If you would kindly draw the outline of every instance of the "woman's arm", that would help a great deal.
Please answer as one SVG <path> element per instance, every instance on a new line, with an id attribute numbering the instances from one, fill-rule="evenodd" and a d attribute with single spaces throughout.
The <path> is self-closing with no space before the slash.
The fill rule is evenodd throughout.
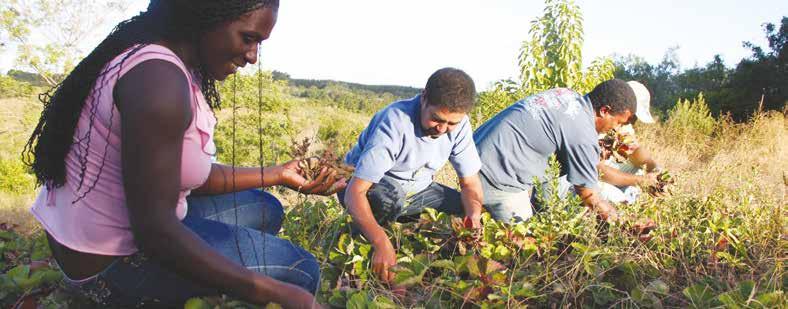
<path id="1" fill-rule="evenodd" d="M 242 191 L 255 188 L 283 185 L 303 193 L 308 194 L 330 195 L 346 187 L 346 179 L 336 179 L 336 171 L 325 169 L 312 181 L 308 181 L 299 174 L 300 170 L 296 161 L 291 161 L 282 165 L 266 167 L 262 170 L 258 167 L 236 167 L 215 163 L 213 164 L 208 178 L 202 186 L 192 191 L 193 194 L 222 194 Z"/>
<path id="2" fill-rule="evenodd" d="M 122 125 L 122 163 L 124 187 L 131 226 L 137 245 L 151 256 L 179 274 L 208 286 L 234 294 L 248 301 L 259 303 L 273 301 L 288 305 L 313 302 L 312 295 L 297 286 L 278 281 L 247 269 L 220 255 L 178 220 L 175 213 L 179 193 L 182 147 L 184 133 L 192 117 L 189 101 L 189 86 L 183 72 L 174 64 L 159 60 L 151 60 L 138 65 L 120 79 L 114 89 L 114 98 L 119 111 Z"/>

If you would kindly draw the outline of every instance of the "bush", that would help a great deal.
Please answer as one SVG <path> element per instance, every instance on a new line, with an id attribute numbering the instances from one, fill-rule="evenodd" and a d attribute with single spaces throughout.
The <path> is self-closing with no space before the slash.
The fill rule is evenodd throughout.
<path id="1" fill-rule="evenodd" d="M 0 98 L 27 97 L 33 94 L 34 89 L 33 86 L 27 83 L 18 81 L 8 76 L 0 75 Z"/>
<path id="2" fill-rule="evenodd" d="M 255 72 L 251 75 L 237 74 L 220 85 L 219 89 L 222 99 L 222 110 L 215 110 L 216 116 L 219 120 L 214 138 L 217 148 L 218 161 L 229 164 L 233 162 L 240 166 L 260 166 L 261 153 L 266 166 L 273 162 L 280 162 L 281 157 L 287 158 L 292 130 L 292 123 L 288 116 L 288 107 L 292 102 L 284 96 L 285 81 L 274 81 L 270 72 Z M 235 136 L 233 136 L 233 124 L 235 124 Z M 263 117 L 257 116 L 259 112 Z M 235 154 L 233 159 L 233 146 Z"/>
<path id="3" fill-rule="evenodd" d="M 26 166 L 19 160 L 0 159 L 0 190 L 13 193 L 21 194 L 30 192 L 35 189 L 35 177 L 29 173 Z"/>
<path id="4" fill-rule="evenodd" d="M 339 121 L 333 117 L 324 116 L 321 120 L 321 124 L 317 134 L 319 139 L 323 145 L 335 147 L 334 152 L 338 154 L 345 154 L 355 144 L 360 133 L 363 129 L 363 127 L 349 121 Z"/>
<path id="5" fill-rule="evenodd" d="M 667 125 L 671 129 L 676 133 L 681 135 L 692 134 L 698 134 L 709 137 L 714 130 L 716 123 L 715 119 L 712 117 L 708 106 L 702 93 L 700 93 L 694 100 L 684 99 L 680 99 L 674 107 L 669 113 Z"/>

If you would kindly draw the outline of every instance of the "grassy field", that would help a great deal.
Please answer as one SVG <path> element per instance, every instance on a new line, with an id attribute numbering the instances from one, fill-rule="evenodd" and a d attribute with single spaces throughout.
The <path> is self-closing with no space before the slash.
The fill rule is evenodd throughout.
<path id="1" fill-rule="evenodd" d="M 624 226 L 601 226 L 574 200 L 551 200 L 550 207 L 528 222 L 510 227 L 485 219 L 485 232 L 478 239 L 444 215 L 425 214 L 419 222 L 394 225 L 389 231 L 399 249 L 398 288 L 393 292 L 369 274 L 369 244 L 361 237 L 348 235 L 348 218 L 333 198 L 317 198 L 277 192 L 288 207 L 282 235 L 308 249 L 321 261 L 324 276 L 319 299 L 334 306 L 360 308 L 483 306 L 487 307 L 685 307 L 786 307 L 786 257 L 788 253 L 785 204 L 788 166 L 785 113 L 773 112 L 756 116 L 746 123 L 737 124 L 724 120 L 713 120 L 711 131 L 671 120 L 636 127 L 640 143 L 678 179 L 670 195 L 662 198 L 643 196 L 635 204 L 620 206 L 632 218 L 650 217 L 659 224 L 650 241 L 641 242 Z M 34 295 L 40 305 L 80 307 L 57 289 L 57 274 L 42 270 L 23 272 L 30 261 L 47 258 L 40 241 L 41 230 L 26 211 L 34 196 L 31 177 L 20 170 L 19 153 L 37 117 L 38 106 L 33 99 L 2 99 L 0 125 L 0 178 L 0 222 L 19 226 L 0 225 L 0 306 L 12 306 L 26 295 Z M 290 130 L 279 139 L 337 136 L 346 143 L 371 117 L 295 100 L 285 113 L 266 116 L 275 119 L 290 118 Z M 247 305 L 225 299 L 204 299 L 196 302 L 211 307 L 232 308 Z M 220 126 L 229 125 L 230 109 L 220 111 Z M 454 178 L 448 169 L 437 180 L 453 185 Z M 21 287 L 20 280 L 31 280 L 38 271 L 40 278 Z"/>

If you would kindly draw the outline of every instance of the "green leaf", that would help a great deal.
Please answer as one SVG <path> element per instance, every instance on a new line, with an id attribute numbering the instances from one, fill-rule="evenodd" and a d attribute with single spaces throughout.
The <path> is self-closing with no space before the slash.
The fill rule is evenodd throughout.
<path id="1" fill-rule="evenodd" d="M 739 293 L 745 300 L 749 298 L 753 291 L 755 287 L 755 282 L 751 280 L 747 280 L 740 283 L 739 283 L 738 287 L 738 291 Z"/>
<path id="2" fill-rule="evenodd" d="M 337 243 L 337 248 L 341 254 L 347 254 L 351 253 L 347 250 L 348 243 L 351 241 L 348 235 L 349 234 L 342 234 L 339 238 L 338 242 Z"/>
<path id="3" fill-rule="evenodd" d="M 367 296 L 365 292 L 356 292 L 349 298 L 346 304 L 346 308 L 351 309 L 366 309 L 367 307 L 368 300 Z"/>
<path id="4" fill-rule="evenodd" d="M 452 261 L 444 259 L 440 260 L 433 261 L 430 265 L 430 267 L 443 268 L 453 270 L 455 270 L 455 263 Z"/>
<path id="5" fill-rule="evenodd" d="M 682 291 L 684 295 L 689 299 L 690 305 L 694 308 L 706 308 L 718 305 L 718 302 L 715 298 L 712 288 L 705 284 L 699 283 L 686 288 Z"/>
<path id="6" fill-rule="evenodd" d="M 15 239 L 17 235 L 17 234 L 10 231 L 0 231 L 0 239 L 11 240 Z"/>
<path id="7" fill-rule="evenodd" d="M 391 309 L 397 308 L 401 307 L 399 306 L 392 300 L 387 297 L 380 295 L 375 297 L 373 301 L 373 303 L 376 308 L 385 309 Z"/>
<path id="8" fill-rule="evenodd" d="M 784 292 L 782 291 L 776 291 L 768 293 L 762 294 L 756 297 L 756 301 L 761 305 L 767 308 L 772 308 L 777 307 L 781 304 L 785 305 Z"/>
<path id="9" fill-rule="evenodd" d="M 531 298 L 536 296 L 537 292 L 535 288 L 531 283 L 527 282 L 523 282 L 514 292 L 514 296 L 521 297 Z"/>
<path id="10" fill-rule="evenodd" d="M 510 249 L 503 245 L 498 245 L 495 249 L 495 250 L 493 254 L 493 258 L 497 260 L 506 260 L 510 258 L 512 253 Z"/>
<path id="11" fill-rule="evenodd" d="M 746 300 L 741 299 L 740 295 L 736 292 L 734 291 L 730 291 L 725 293 L 720 294 L 717 298 L 722 304 L 729 308 L 740 308 L 741 306 L 745 301 Z"/>
<path id="12" fill-rule="evenodd" d="M 417 255 L 411 263 L 406 263 L 396 266 L 396 272 L 394 282 L 398 285 L 405 286 L 405 287 L 419 284 L 423 281 L 423 277 L 428 269 L 428 265 L 427 257 L 423 255 Z"/>
<path id="13" fill-rule="evenodd" d="M 594 303 L 597 305 L 604 305 L 608 304 L 612 302 L 618 298 L 614 292 L 614 286 L 612 283 L 604 282 L 598 285 L 594 286 L 593 285 L 590 289 Z"/>
<path id="14" fill-rule="evenodd" d="M 29 266 L 25 265 L 18 265 L 10 270 L 6 273 L 7 277 L 11 280 L 18 282 L 25 280 L 29 277 L 30 270 Z"/>
<path id="15" fill-rule="evenodd" d="M 211 307 L 206 301 L 201 298 L 195 297 L 196 298 L 191 298 L 187 300 L 184 306 L 184 309 L 211 309 Z"/>
<path id="16" fill-rule="evenodd" d="M 340 291 L 334 291 L 334 293 L 329 297 L 328 304 L 332 306 L 333 307 L 344 307 L 346 306 L 348 301 L 344 292 Z"/>
<path id="17" fill-rule="evenodd" d="M 647 289 L 649 291 L 665 295 L 669 294 L 670 289 L 668 285 L 663 281 L 659 279 L 655 279 L 648 284 Z"/>

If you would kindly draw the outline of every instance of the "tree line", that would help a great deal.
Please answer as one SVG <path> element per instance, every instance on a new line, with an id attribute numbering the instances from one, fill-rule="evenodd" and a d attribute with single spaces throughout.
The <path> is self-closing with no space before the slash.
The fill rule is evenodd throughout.
<path id="1" fill-rule="evenodd" d="M 642 81 L 652 92 L 652 106 L 665 113 L 680 100 L 694 98 L 700 93 L 704 95 L 712 113 L 716 115 L 729 114 L 734 120 L 741 121 L 745 120 L 757 110 L 785 110 L 788 99 L 788 17 L 782 17 L 780 24 L 764 23 L 763 28 L 769 47 L 761 47 L 749 42 L 743 42 L 744 46 L 750 49 L 752 55 L 740 61 L 735 67 L 728 68 L 718 54 L 704 66 L 699 66 L 681 71 L 674 47 L 668 50 L 660 63 L 650 64 L 636 56 L 616 57 L 615 62 L 615 76 L 624 79 Z"/>

